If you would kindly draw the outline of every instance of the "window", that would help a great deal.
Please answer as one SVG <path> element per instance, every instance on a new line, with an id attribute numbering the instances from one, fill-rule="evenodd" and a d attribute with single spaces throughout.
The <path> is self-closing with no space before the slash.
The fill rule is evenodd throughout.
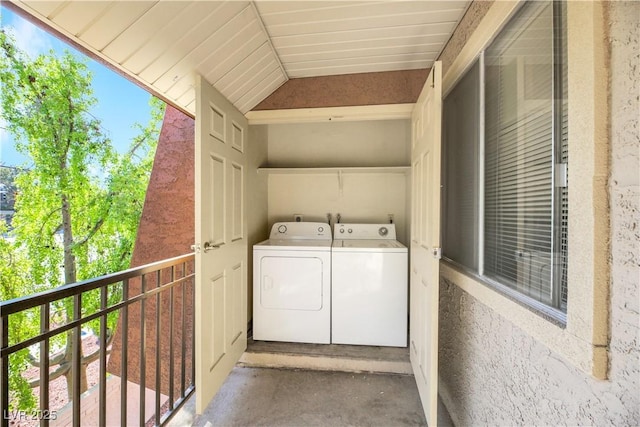
<path id="1" fill-rule="evenodd" d="M 478 215 L 479 165 L 480 119 L 480 91 L 479 64 L 477 60 L 472 67 L 443 101 L 443 118 L 442 137 L 444 142 L 442 151 L 444 164 L 442 181 L 445 185 L 445 191 L 442 196 L 442 203 L 446 211 L 443 217 L 443 252 L 445 256 L 474 270 L 478 270 Z"/>
<path id="2" fill-rule="evenodd" d="M 522 300 L 566 312 L 567 294 L 566 278 L 567 252 L 567 110 L 564 7 L 561 2 L 527 2 L 480 55 L 478 60 L 445 98 L 443 110 L 444 182 L 443 207 L 443 250 L 445 257 L 477 274 L 487 283 L 526 296 Z"/>

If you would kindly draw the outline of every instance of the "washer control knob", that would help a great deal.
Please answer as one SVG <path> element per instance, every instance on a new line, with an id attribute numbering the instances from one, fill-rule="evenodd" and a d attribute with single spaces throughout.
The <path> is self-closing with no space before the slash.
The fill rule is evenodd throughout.
<path id="1" fill-rule="evenodd" d="M 318 228 L 318 232 L 321 233 L 325 232 L 324 231 L 324 226 L 323 228 L 322 226 Z"/>
<path id="2" fill-rule="evenodd" d="M 348 229 L 348 233 L 352 233 L 354 231 L 352 229 Z"/>
<path id="3" fill-rule="evenodd" d="M 344 233 L 345 229 L 344 231 L 344 228 L 340 228 L 339 232 L 342 233 Z"/>
<path id="4" fill-rule="evenodd" d="M 278 228 L 278 232 L 282 234 L 286 233 L 287 229 L 288 228 L 284 225 L 280 225 Z"/>
<path id="5" fill-rule="evenodd" d="M 388 228 L 386 227 L 380 227 L 378 231 L 380 236 L 387 236 L 388 232 Z"/>

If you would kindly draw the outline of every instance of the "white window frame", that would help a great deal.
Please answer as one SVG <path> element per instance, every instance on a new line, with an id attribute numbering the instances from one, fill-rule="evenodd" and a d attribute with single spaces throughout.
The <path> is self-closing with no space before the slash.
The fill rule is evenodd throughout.
<path id="1" fill-rule="evenodd" d="M 605 20 L 603 5 L 600 1 L 588 2 L 567 2 L 567 43 L 569 118 L 569 147 L 571 170 L 569 189 L 569 226 L 568 287 L 569 297 L 566 316 L 566 325 L 550 322 L 511 298 L 485 285 L 475 276 L 459 269 L 447 262 L 442 262 L 441 275 L 461 288 L 583 371 L 601 379 L 606 379 L 608 362 L 607 347 L 608 341 L 609 243 L 608 199 L 607 188 L 609 167 L 608 160 L 608 122 L 610 116 L 607 103 L 608 69 L 601 64 L 607 64 Z M 517 10 L 522 1 L 494 3 L 443 77 L 443 93 L 449 92 Z"/>

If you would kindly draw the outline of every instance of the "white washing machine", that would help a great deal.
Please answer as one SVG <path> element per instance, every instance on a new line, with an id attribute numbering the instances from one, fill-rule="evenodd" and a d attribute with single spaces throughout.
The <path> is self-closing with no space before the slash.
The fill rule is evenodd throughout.
<path id="1" fill-rule="evenodd" d="M 395 224 L 335 224 L 332 251 L 332 343 L 383 346 L 407 347 L 408 288 L 408 249 L 396 240 Z"/>
<path id="2" fill-rule="evenodd" d="M 330 225 L 325 223 L 305 222 L 280 222 L 273 225 L 269 239 L 253 246 L 253 339 L 258 340 L 329 344 L 331 337 L 331 301 L 330 297 L 331 285 L 331 248 L 332 238 Z"/>

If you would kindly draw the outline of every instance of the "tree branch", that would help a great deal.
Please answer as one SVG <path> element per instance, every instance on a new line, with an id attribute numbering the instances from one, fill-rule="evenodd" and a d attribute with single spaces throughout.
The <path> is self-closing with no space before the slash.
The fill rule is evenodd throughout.
<path id="1" fill-rule="evenodd" d="M 49 380 L 50 382 L 67 373 L 71 368 L 71 363 L 60 363 L 64 361 L 65 352 L 61 352 L 50 360 L 50 365 L 60 365 L 57 369 L 49 375 Z M 100 351 L 99 347 L 96 351 L 86 356 L 82 357 L 81 362 L 82 365 L 86 366 L 98 359 L 100 356 Z M 107 349 L 106 354 L 108 355 L 112 353 L 109 347 L 112 344 L 115 334 L 111 334 L 107 340 L 106 345 Z M 40 387 L 40 380 L 38 378 L 29 382 L 29 388 Z M 33 356 L 29 355 L 29 362 L 34 366 L 40 368 L 40 361 L 36 360 Z"/>
<path id="2" fill-rule="evenodd" d="M 54 380 L 67 373 L 71 368 L 71 363 L 60 364 L 60 366 L 54 372 L 50 373 L 49 378 L 49 382 Z M 38 378 L 29 382 L 29 388 L 35 388 L 40 386 L 40 379 Z"/>
<path id="3" fill-rule="evenodd" d="M 54 355 L 50 358 L 49 363 L 51 365 L 58 365 L 64 360 L 65 354 L 64 352 L 58 352 L 60 353 Z M 28 358 L 30 363 L 32 366 L 40 368 L 41 366 L 41 362 L 30 354 L 29 354 Z"/>
<path id="4" fill-rule="evenodd" d="M 99 358 L 100 354 L 100 347 L 99 346 L 94 352 L 81 358 L 81 363 L 86 366 Z M 112 334 L 107 340 L 106 344 L 105 344 L 107 348 L 106 353 L 106 354 L 110 354 L 112 351 L 108 349 L 111 344 L 115 335 L 116 334 Z"/>
<path id="5" fill-rule="evenodd" d="M 99 230 L 104 223 L 104 217 L 98 220 L 94 225 L 87 235 L 78 241 L 73 243 L 72 248 L 75 248 L 83 245 L 87 243 L 89 239 L 91 239 Z"/>
<path id="6" fill-rule="evenodd" d="M 39 230 L 38 235 L 42 234 L 44 227 L 47 223 L 53 214 L 61 210 L 61 207 L 58 207 L 47 214 L 42 223 Z M 61 227 L 56 227 L 56 229 L 54 232 L 58 230 Z"/>

